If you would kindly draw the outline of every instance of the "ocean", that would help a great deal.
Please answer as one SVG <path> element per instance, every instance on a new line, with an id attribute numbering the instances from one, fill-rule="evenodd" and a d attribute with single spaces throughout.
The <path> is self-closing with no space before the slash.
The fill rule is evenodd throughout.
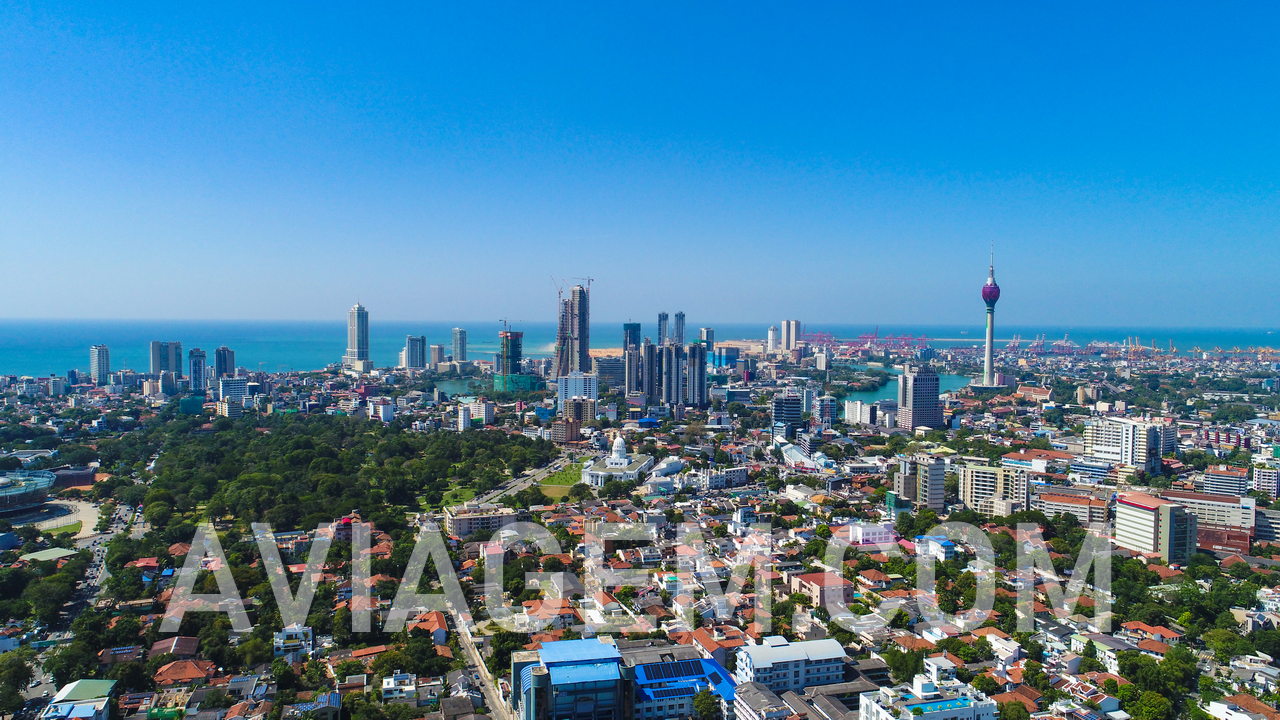
<path id="1" fill-rule="evenodd" d="M 110 347 L 112 369 L 147 370 L 149 359 L 148 343 L 153 340 L 180 340 L 185 351 L 198 346 L 209 353 L 222 344 L 235 350 L 237 365 L 256 371 L 316 370 L 338 360 L 345 350 L 345 318 L 332 322 L 298 321 L 204 321 L 0 320 L 0 374 L 40 376 L 88 369 L 88 348 L 95 343 Z M 1121 342 L 1136 335 L 1144 344 L 1165 347 L 1171 342 L 1180 350 L 1245 347 L 1280 346 L 1280 336 L 1270 329 L 1065 327 L 997 326 L 997 336 L 1001 345 L 1014 335 L 1022 336 L 1024 345 L 1043 333 L 1048 343 L 1065 337 L 1082 345 L 1090 341 Z M 982 326 L 927 325 L 903 326 L 848 325 L 815 323 L 804 326 L 805 332 L 825 332 L 842 339 L 852 339 L 866 333 L 930 338 L 934 347 L 981 344 Z M 428 344 L 442 344 L 450 354 L 452 323 L 426 322 L 378 322 L 375 315 L 370 322 L 371 357 L 376 366 L 394 366 L 406 335 L 426 335 Z M 717 340 L 764 339 L 769 323 L 707 323 L 694 318 L 687 324 L 686 339 L 697 339 L 699 326 L 713 327 Z M 459 322 L 468 332 L 468 358 L 489 360 L 497 349 L 498 322 Z M 556 325 L 549 323 L 524 323 L 511 329 L 523 331 L 526 356 L 549 355 L 553 345 Z M 591 347 L 621 347 L 621 322 L 592 324 Z M 645 322 L 644 335 L 656 336 L 656 321 Z"/>

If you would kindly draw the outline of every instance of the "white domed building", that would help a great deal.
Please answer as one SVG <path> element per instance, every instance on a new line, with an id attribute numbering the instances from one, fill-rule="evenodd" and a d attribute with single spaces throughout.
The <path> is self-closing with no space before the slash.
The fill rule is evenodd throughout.
<path id="1" fill-rule="evenodd" d="M 582 482 L 586 482 L 596 487 L 600 487 L 612 480 L 626 482 L 637 482 L 654 465 L 654 458 L 650 455 L 628 453 L 625 439 L 619 434 L 613 442 L 611 453 L 588 465 L 584 465 L 582 472 Z"/>

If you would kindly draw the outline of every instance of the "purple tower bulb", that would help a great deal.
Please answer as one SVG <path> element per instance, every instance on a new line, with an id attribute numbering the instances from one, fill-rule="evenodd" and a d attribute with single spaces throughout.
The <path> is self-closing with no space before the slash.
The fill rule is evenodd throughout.
<path id="1" fill-rule="evenodd" d="M 993 308 L 1000 297 L 1000 288 L 994 278 L 994 271 L 993 266 L 989 266 L 989 276 L 981 291 L 981 295 L 983 300 L 989 308 Z"/>

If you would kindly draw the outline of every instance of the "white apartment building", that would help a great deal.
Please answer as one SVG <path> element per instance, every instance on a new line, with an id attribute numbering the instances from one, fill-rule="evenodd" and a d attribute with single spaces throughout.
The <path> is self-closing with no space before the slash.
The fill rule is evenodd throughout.
<path id="1" fill-rule="evenodd" d="M 1249 488 L 1249 469 L 1224 465 L 1206 467 L 1203 478 L 1202 489 L 1207 493 L 1240 496 L 1246 495 Z"/>
<path id="2" fill-rule="evenodd" d="M 1141 553 L 1159 556 L 1169 563 L 1183 563 L 1195 552 L 1197 537 L 1197 521 L 1195 515 L 1182 506 L 1172 501 L 1141 493 L 1121 493 L 1117 500 L 1114 539 L 1117 545 Z"/>
<path id="3" fill-rule="evenodd" d="M 1030 508 L 1041 512 L 1051 519 L 1061 514 L 1073 515 L 1084 525 L 1107 523 L 1109 504 L 1106 500 L 1087 495 L 1043 492 L 1032 497 Z"/>
<path id="4" fill-rule="evenodd" d="M 774 693 L 799 692 L 807 687 L 842 682 L 844 677 L 846 654 L 839 642 L 831 639 L 791 642 L 780 636 L 764 637 L 761 645 L 745 645 L 738 650 L 736 667 L 732 676 L 738 684 L 754 682 L 762 684 Z"/>
<path id="5" fill-rule="evenodd" d="M 599 400 L 598 383 L 598 376 L 593 373 L 586 373 L 575 371 L 557 378 L 557 408 L 562 412 L 568 399 L 578 397 L 595 401 Z"/>
<path id="6" fill-rule="evenodd" d="M 961 502 L 964 507 L 986 515 L 1007 514 L 1006 512 L 995 513 L 995 509 L 1005 510 L 1014 505 L 1019 505 L 1020 509 L 1027 509 L 1030 501 L 1030 491 L 1026 472 L 1022 468 L 965 465 L 958 468 L 959 493 Z"/>
<path id="7" fill-rule="evenodd" d="M 1134 420 L 1126 418 L 1099 418 L 1086 423 L 1084 438 L 1085 455 L 1089 458 L 1128 467 L 1154 474 L 1160 472 L 1162 455 L 1165 451 L 1170 437 L 1176 440 L 1176 432 L 1171 426 Z"/>
<path id="8" fill-rule="evenodd" d="M 517 511 L 510 508 L 489 504 L 476 505 L 465 504 L 445 508 L 444 519 L 446 533 L 463 538 L 479 532 L 491 532 L 517 521 Z"/>
<path id="9" fill-rule="evenodd" d="M 1252 482 L 1252 489 L 1266 494 L 1274 500 L 1277 496 L 1277 492 L 1280 487 L 1280 468 L 1268 467 L 1254 467 L 1252 473 L 1253 477 Z"/>
<path id="10" fill-rule="evenodd" d="M 1161 497 L 1175 502 L 1185 507 L 1196 516 L 1199 525 L 1204 525 L 1244 529 L 1252 531 L 1256 523 L 1257 500 L 1253 497 L 1200 493 L 1176 490 L 1165 490 L 1160 493 Z"/>

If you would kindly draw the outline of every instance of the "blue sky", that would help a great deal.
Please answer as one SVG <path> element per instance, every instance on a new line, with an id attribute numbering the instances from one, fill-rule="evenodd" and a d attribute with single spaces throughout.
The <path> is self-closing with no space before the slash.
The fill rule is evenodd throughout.
<path id="1" fill-rule="evenodd" d="M 339 318 L 357 296 L 383 319 L 553 319 L 554 278 L 595 277 L 594 312 L 601 319 L 645 318 L 666 307 L 725 322 L 801 318 L 811 322 L 958 323 L 980 316 L 987 247 L 996 243 L 1003 322 L 1090 325 L 1273 325 L 1280 216 L 1280 93 L 1276 93 L 1280 8 L 1260 3 L 1227 7 L 1188 3 L 805 3 L 800 9 L 756 3 L 628 4 L 487 3 L 478 7 L 285 8 L 269 3 L 69 3 L 60 8 L 7 3 L 0 10 L 0 243 L 8 267 L 2 317 Z"/>

